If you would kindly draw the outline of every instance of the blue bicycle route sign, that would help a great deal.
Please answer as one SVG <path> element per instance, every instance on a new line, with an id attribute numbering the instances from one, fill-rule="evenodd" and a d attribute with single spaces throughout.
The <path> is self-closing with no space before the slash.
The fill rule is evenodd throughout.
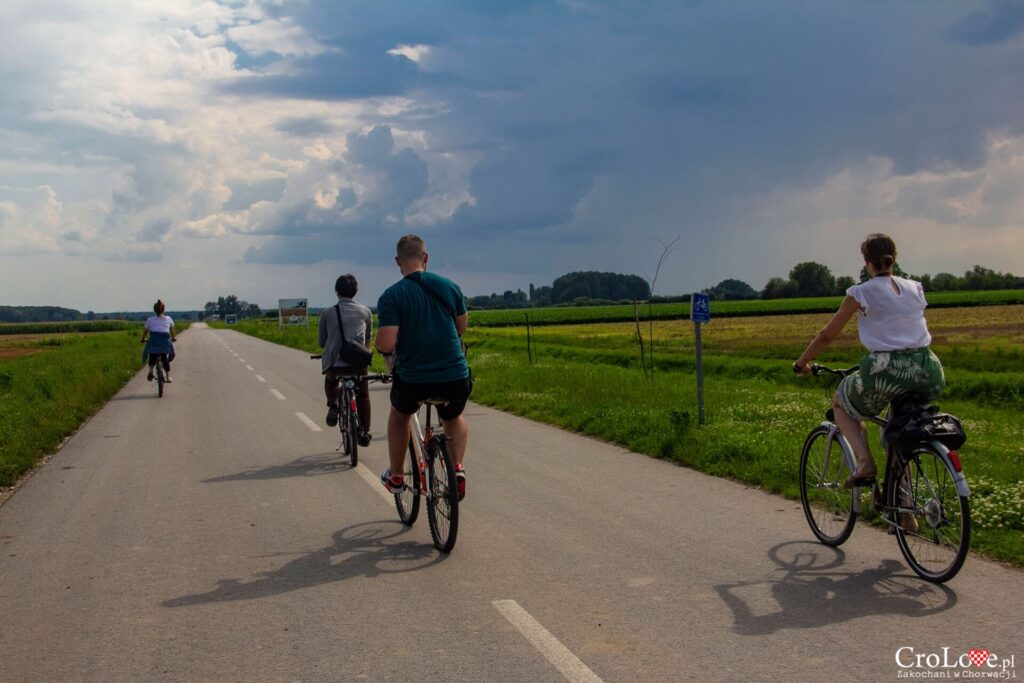
<path id="1" fill-rule="evenodd" d="M 710 300 L 709 295 L 701 293 L 693 293 L 691 299 L 691 307 L 690 318 L 695 323 L 708 323 L 710 320 Z"/>

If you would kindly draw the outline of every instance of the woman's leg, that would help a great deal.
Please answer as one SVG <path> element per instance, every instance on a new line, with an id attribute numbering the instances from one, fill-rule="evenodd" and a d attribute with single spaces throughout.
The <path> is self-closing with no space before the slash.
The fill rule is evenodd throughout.
<path id="1" fill-rule="evenodd" d="M 877 470 L 869 446 L 866 429 L 864 423 L 856 419 L 847 413 L 842 406 L 837 394 L 833 406 L 836 423 L 850 444 L 857 458 L 858 464 L 857 468 L 851 475 L 850 480 L 865 478 L 872 478 L 877 476 Z"/>

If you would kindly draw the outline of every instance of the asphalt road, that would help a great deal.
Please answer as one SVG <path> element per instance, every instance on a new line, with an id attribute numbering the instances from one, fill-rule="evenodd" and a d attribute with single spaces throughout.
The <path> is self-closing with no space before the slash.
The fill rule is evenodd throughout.
<path id="1" fill-rule="evenodd" d="M 798 504 L 596 441 L 470 404 L 469 488 L 455 552 L 443 557 L 432 546 L 424 514 L 411 530 L 402 526 L 375 477 L 385 465 L 386 388 L 374 389 L 374 441 L 353 471 L 336 455 L 337 430 L 325 428 L 320 365 L 306 354 L 235 333 L 195 326 L 181 336 L 173 383 L 161 400 L 141 372 L 0 509 L 0 681 L 126 680 L 507 681 L 897 681 L 897 649 L 905 662 L 917 654 L 957 657 L 971 649 L 986 649 L 1024 679 L 1024 574 L 972 556 L 959 576 L 943 588 L 919 581 L 904 564 L 893 538 L 863 525 L 840 551 L 813 543 Z"/>

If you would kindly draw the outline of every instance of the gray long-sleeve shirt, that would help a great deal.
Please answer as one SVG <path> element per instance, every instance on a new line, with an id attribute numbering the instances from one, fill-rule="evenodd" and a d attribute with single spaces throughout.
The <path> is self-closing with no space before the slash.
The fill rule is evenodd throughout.
<path id="1" fill-rule="evenodd" d="M 336 310 L 333 306 L 323 310 L 319 318 L 318 335 L 318 345 L 323 349 L 322 364 L 322 373 L 326 373 L 330 367 L 347 367 L 340 359 L 341 337 Z M 369 309 L 350 298 L 343 297 L 338 300 L 343 320 L 345 336 L 348 339 L 364 345 L 368 348 L 372 335 L 372 314 Z"/>

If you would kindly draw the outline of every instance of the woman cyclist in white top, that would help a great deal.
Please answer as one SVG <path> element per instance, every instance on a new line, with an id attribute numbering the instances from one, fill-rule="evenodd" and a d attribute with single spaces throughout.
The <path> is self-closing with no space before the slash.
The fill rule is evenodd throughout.
<path id="1" fill-rule="evenodd" d="M 153 310 L 156 315 L 150 317 L 146 320 L 141 341 L 145 343 L 149 339 L 144 351 L 144 358 L 148 360 L 149 369 L 147 379 L 152 382 L 154 375 L 154 369 L 157 362 L 161 363 L 165 372 L 165 381 L 171 384 L 170 363 L 173 359 L 174 353 L 172 342 L 176 341 L 174 325 L 172 318 L 164 314 L 165 304 L 159 299 L 154 305 Z"/>
<path id="2" fill-rule="evenodd" d="M 931 338 L 924 316 L 926 301 L 921 283 L 892 275 L 897 253 L 894 241 L 886 235 L 877 233 L 868 236 L 860 247 L 870 279 L 848 289 L 839 310 L 809 345 L 792 367 L 801 375 L 810 372 L 808 364 L 834 341 L 852 316 L 858 313 L 858 331 L 861 342 L 869 352 L 859 362 L 859 370 L 843 379 L 834 398 L 835 421 L 858 457 L 858 466 L 845 483 L 846 488 L 868 486 L 875 481 L 877 470 L 869 448 L 864 422 L 867 417 L 879 415 L 894 398 L 911 393 L 919 395 L 926 401 L 934 400 L 946 385 L 940 360 L 929 349 Z"/>

